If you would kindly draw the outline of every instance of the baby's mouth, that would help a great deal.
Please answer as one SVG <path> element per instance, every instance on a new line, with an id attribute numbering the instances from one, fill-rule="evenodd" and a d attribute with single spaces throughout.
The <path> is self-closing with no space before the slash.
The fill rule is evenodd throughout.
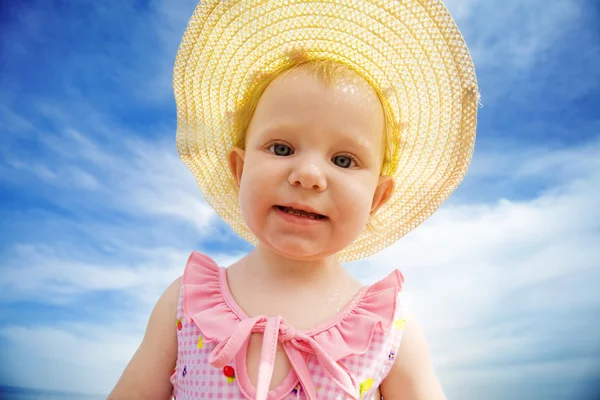
<path id="1" fill-rule="evenodd" d="M 321 220 L 327 218 L 326 216 L 319 214 L 303 210 L 293 209 L 295 208 L 281 206 L 277 205 L 278 206 L 274 206 L 280 210 L 280 211 L 285 212 L 289 214 L 310 219 L 317 220 Z"/>

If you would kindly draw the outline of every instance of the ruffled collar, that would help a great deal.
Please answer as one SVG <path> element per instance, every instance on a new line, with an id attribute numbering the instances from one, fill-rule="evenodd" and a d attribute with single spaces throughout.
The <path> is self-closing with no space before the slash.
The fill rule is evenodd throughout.
<path id="1" fill-rule="evenodd" d="M 234 301 L 227 284 L 226 269 L 219 267 L 211 258 L 194 251 L 188 260 L 183 277 L 183 310 L 188 322 L 193 321 L 202 332 L 205 341 L 218 343 L 209 360 L 214 367 L 221 368 L 236 358 L 245 364 L 245 353 L 250 335 L 255 332 L 263 333 L 262 359 L 272 360 L 279 340 L 291 362 L 293 371 L 311 400 L 316 399 L 314 388 L 306 365 L 307 359 L 314 355 L 330 377 L 351 399 L 359 399 L 359 388 L 352 376 L 339 361 L 352 354 L 362 354 L 366 352 L 377 329 L 387 330 L 392 324 L 396 309 L 396 299 L 404 280 L 402 275 L 397 269 L 379 282 L 361 289 L 347 306 L 333 318 L 307 331 L 294 330 L 280 317 L 268 318 L 264 316 L 248 317 Z M 273 362 L 261 363 L 256 389 L 252 387 L 247 379 L 242 379 L 240 388 L 247 398 L 262 400 L 278 396 L 268 390 L 273 370 Z"/>

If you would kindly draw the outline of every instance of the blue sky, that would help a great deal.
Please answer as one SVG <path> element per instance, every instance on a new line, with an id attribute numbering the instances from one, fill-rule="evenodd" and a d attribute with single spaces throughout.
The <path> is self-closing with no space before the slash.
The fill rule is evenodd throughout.
<path id="1" fill-rule="evenodd" d="M 0 13 L 0 236 L 0 384 L 107 394 L 140 342 L 151 307 L 165 287 L 180 274 L 191 249 L 204 250 L 225 266 L 250 249 L 205 204 L 191 174 L 177 158 L 175 143 L 175 108 L 171 88 L 172 67 L 177 47 L 196 2 L 188 0 L 24 1 L 2 3 Z M 585 399 L 600 391 L 600 318 L 600 209 L 600 31 L 600 8 L 594 0 L 450 0 L 445 2 L 457 21 L 474 57 L 482 96 L 475 156 L 464 183 L 432 218 L 386 251 L 347 266 L 355 276 L 369 284 L 399 267 L 405 275 L 409 300 L 428 337 L 436 370 L 450 399 Z"/>

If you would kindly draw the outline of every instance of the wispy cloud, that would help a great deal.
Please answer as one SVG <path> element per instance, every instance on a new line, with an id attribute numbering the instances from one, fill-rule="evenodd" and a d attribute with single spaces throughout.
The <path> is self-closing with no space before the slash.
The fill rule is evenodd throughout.
<path id="1" fill-rule="evenodd" d="M 600 278 L 598 263 L 600 259 L 600 213 L 597 206 L 600 200 L 600 145 L 594 144 L 554 154 L 541 154 L 521 161 L 522 174 L 512 179 L 539 179 L 554 182 L 538 196 L 520 201 L 501 199 L 493 203 L 457 205 L 443 209 L 418 229 L 389 249 L 356 267 L 358 274 L 372 276 L 373 271 L 387 272 L 391 266 L 401 268 L 407 277 L 407 293 L 414 311 L 419 316 L 430 339 L 441 379 L 453 397 L 463 398 L 465 387 L 473 388 L 473 398 L 528 398 L 536 387 L 538 397 L 544 394 L 553 398 L 573 398 L 581 387 L 572 383 L 592 378 L 591 372 L 600 366 L 600 344 L 595 333 L 600 327 L 596 320 L 583 317 L 597 313 L 600 297 L 596 283 Z M 501 157 L 514 162 L 524 153 L 534 154 L 539 152 L 531 150 Z M 561 368 L 570 372 L 559 379 L 547 373 Z M 557 387 L 566 395 L 555 397 Z M 572 393 L 563 388 L 570 381 Z M 494 160 L 498 154 L 488 154 Z"/>
<path id="2" fill-rule="evenodd" d="M 30 131 L 26 139 L 35 141 L 38 148 L 37 157 L 28 157 L 28 148 L 18 148 L 19 137 L 12 142 L 13 150 L 5 149 L 0 167 L 3 172 L 3 180 L 11 184 L 23 184 L 23 181 L 45 185 L 56 197 L 45 199 L 50 202 L 70 203 L 84 208 L 88 206 L 131 214 L 174 217 L 194 224 L 200 233 L 206 231 L 214 217 L 214 212 L 202 200 L 201 196 L 192 183 L 193 179 L 175 153 L 174 144 L 169 142 L 156 143 L 135 138 L 123 132 L 111 138 L 109 143 L 99 143 L 92 134 L 84 133 L 74 128 L 64 114 L 53 120 L 59 123 L 59 127 L 50 132 L 35 128 Z M 103 132 L 105 139 L 109 132 Z M 76 193 L 78 198 L 71 198 Z"/>
<path id="3" fill-rule="evenodd" d="M 42 327 L 26 328 L 17 326 L 0 329 L 0 336 L 3 342 L 8 342 L 10 346 L 0 349 L 4 360 L 11 360 L 9 369 L 4 365 L 0 374 L 4 381 L 13 385 L 42 388 L 51 390 L 106 394 L 118 379 L 120 372 L 139 344 L 140 336 L 126 335 L 114 331 L 111 326 L 101 326 L 85 323 L 80 323 L 58 328 Z M 138 322 L 134 320 L 124 319 L 119 324 L 124 325 Z"/>
<path id="4" fill-rule="evenodd" d="M 507 2 L 478 0 L 450 0 L 444 2 L 461 28 L 463 34 L 467 40 L 478 69 L 496 68 L 501 69 L 526 69 L 541 59 L 546 51 L 551 50 L 568 30 L 580 21 L 581 15 L 587 7 L 585 1 L 558 0 L 551 2 L 536 0 L 521 2 L 511 1 Z"/>

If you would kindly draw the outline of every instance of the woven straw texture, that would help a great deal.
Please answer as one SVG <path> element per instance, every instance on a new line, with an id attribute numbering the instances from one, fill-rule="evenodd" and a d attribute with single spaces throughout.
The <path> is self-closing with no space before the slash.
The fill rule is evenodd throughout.
<path id="1" fill-rule="evenodd" d="M 444 5 L 436 0 L 331 0 L 327 1 L 307 0 L 214 0 L 201 2 L 193 14 L 177 53 L 174 70 L 174 91 L 177 107 L 177 146 L 180 157 L 191 170 L 207 202 L 239 235 L 255 245 L 256 239 L 243 222 L 238 202 L 238 194 L 226 160 L 235 140 L 232 116 L 257 74 L 276 70 L 291 51 L 301 49 L 316 58 L 325 58 L 340 62 L 354 69 L 386 96 L 402 129 L 392 175 L 396 184 L 393 196 L 378 212 L 371 223 L 373 229 L 365 229 L 354 243 L 338 254 L 340 261 L 349 261 L 370 256 L 390 245 L 419 225 L 436 211 L 463 179 L 470 163 L 474 147 L 479 96 L 473 63 L 461 34 Z"/>

